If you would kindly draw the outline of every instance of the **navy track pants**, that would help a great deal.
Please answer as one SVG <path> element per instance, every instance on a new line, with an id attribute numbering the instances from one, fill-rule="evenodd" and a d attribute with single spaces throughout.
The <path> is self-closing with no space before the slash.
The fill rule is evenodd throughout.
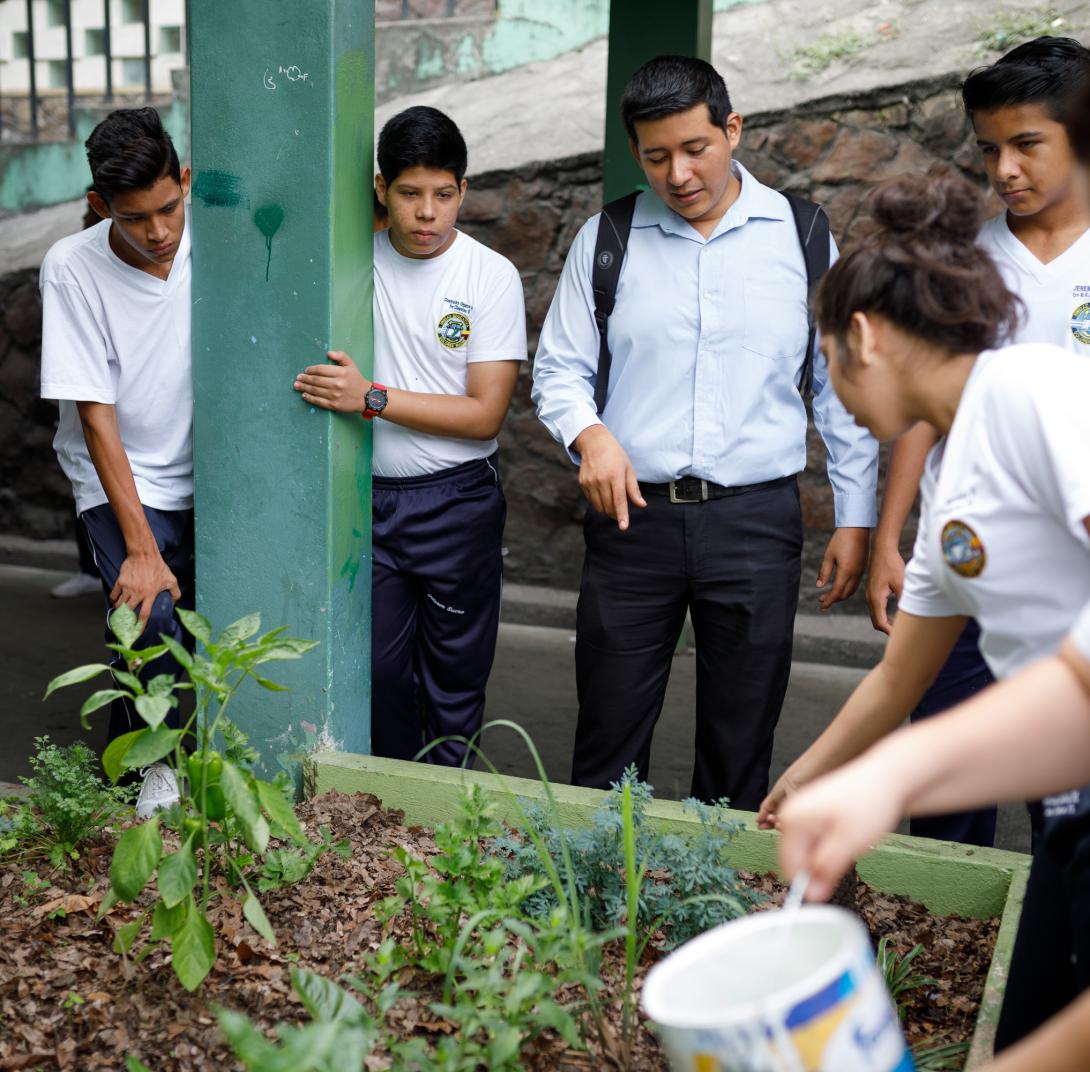
<path id="1" fill-rule="evenodd" d="M 372 754 L 412 760 L 426 744 L 446 735 L 472 736 L 482 725 L 486 685 L 493 663 L 498 629 L 502 579 L 502 537 L 507 513 L 495 455 L 423 477 L 373 480 L 372 579 Z M 467 747 L 451 740 L 435 746 L 425 757 L 428 762 L 454 766 L 462 763 Z"/>
<path id="2" fill-rule="evenodd" d="M 177 579 L 181 593 L 180 608 L 193 609 L 195 605 L 194 564 L 194 510 L 164 511 L 145 506 L 144 512 L 164 562 Z M 125 541 L 111 506 L 104 504 L 82 512 L 79 520 L 91 549 L 102 582 L 108 616 L 110 608 L 109 596 L 115 585 L 122 565 L 127 555 Z M 174 612 L 174 603 L 169 593 L 164 591 L 158 594 L 137 648 L 158 644 L 160 635 L 167 635 L 193 651 L 193 638 L 184 630 Z M 145 726 L 145 722 L 125 700 L 115 700 L 110 709 L 109 740 Z M 182 669 L 170 654 L 166 653 L 145 667 L 139 675 L 143 681 L 161 674 L 182 675 Z M 167 718 L 167 724 L 177 728 L 178 712 L 174 709 Z M 106 621 L 106 642 L 115 641 Z"/>

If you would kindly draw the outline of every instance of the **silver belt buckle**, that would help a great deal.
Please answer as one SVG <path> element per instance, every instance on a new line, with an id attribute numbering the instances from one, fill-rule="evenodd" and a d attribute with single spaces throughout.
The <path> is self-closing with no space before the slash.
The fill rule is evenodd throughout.
<path id="1" fill-rule="evenodd" d="M 678 497 L 677 490 L 677 485 L 680 481 L 669 481 L 669 501 L 674 504 L 697 503 L 706 502 L 708 499 L 708 486 L 706 480 L 700 479 L 700 495 L 698 498 Z M 684 480 L 690 478 L 681 478 Z"/>

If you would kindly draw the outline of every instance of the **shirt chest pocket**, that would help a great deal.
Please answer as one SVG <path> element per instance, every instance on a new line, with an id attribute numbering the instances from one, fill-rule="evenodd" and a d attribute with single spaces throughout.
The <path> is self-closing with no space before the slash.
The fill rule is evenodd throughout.
<path id="1" fill-rule="evenodd" d="M 794 282 L 782 286 L 766 279 L 744 278 L 744 348 L 772 360 L 801 359 L 808 335 L 807 311 L 804 296 Z"/>

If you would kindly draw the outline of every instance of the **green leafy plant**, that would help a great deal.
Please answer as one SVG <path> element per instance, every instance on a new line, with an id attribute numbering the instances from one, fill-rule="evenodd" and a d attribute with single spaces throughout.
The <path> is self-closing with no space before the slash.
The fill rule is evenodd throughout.
<path id="1" fill-rule="evenodd" d="M 588 906 L 593 927 L 601 930 L 633 923 L 641 940 L 661 931 L 663 949 L 670 949 L 723 922 L 741 916 L 761 902 L 762 896 L 744 885 L 726 859 L 729 846 L 741 826 L 727 817 L 727 801 L 710 806 L 690 798 L 683 806 L 700 819 L 700 834 L 687 836 L 665 833 L 647 822 L 646 814 L 653 797 L 652 787 L 640 781 L 632 767 L 612 789 L 603 806 L 596 811 L 585 829 L 566 830 L 557 822 L 554 807 L 529 801 L 524 805 L 525 820 L 492 843 L 492 850 L 506 860 L 510 877 L 541 870 L 536 838 L 555 859 L 570 858 L 574 886 L 580 901 Z M 548 887 L 528 900 L 529 911 L 547 912 L 555 902 L 555 892 Z M 639 865 L 633 872 L 626 867 L 626 842 L 633 838 L 632 852 Z"/>
<path id="2" fill-rule="evenodd" d="M 929 976 L 912 974 L 912 963 L 925 949 L 919 943 L 903 956 L 897 953 L 890 940 L 890 936 L 886 935 L 880 939 L 877 950 L 877 963 L 888 990 L 898 1010 L 899 1017 L 903 1021 L 905 1017 L 904 996 L 911 991 L 925 987 L 937 985 L 937 980 Z"/>
<path id="3" fill-rule="evenodd" d="M 930 1047 L 917 1044 L 912 1049 L 912 1055 L 916 1072 L 955 1072 L 963 1068 L 965 1060 L 970 1048 L 968 1043 L 962 1042 Z"/>
<path id="4" fill-rule="evenodd" d="M 25 859 L 44 858 L 54 867 L 62 867 L 79 858 L 79 846 L 122 815 L 132 803 L 132 789 L 105 785 L 98 775 L 98 758 L 84 743 L 78 742 L 62 747 L 50 742 L 48 735 L 35 738 L 36 753 L 30 760 L 34 775 L 21 779 L 30 793 L 19 802 L 0 801 L 0 855 L 14 855 Z"/>
<path id="5" fill-rule="evenodd" d="M 1054 7 L 1048 6 L 1026 10 L 1018 13 L 997 13 L 981 26 L 979 33 L 980 44 L 988 51 L 1003 52 L 1020 43 L 1042 36 L 1056 34 L 1064 24 L 1064 20 Z"/>
<path id="6" fill-rule="evenodd" d="M 266 853 L 272 836 L 298 846 L 301 858 L 292 860 L 291 874 L 301 879 L 326 845 L 315 851 L 299 824 L 282 781 L 260 781 L 251 770 L 257 754 L 225 715 L 232 697 L 247 678 L 273 692 L 284 687 L 259 675 L 256 669 L 269 662 L 298 659 L 316 643 L 286 636 L 282 627 L 260 635 L 260 616 L 254 613 L 231 624 L 214 638 L 211 624 L 200 614 L 182 609 L 176 611 L 184 627 L 201 645 L 204 654 L 191 655 L 181 644 L 166 636 L 160 644 L 136 650 L 140 629 L 135 614 L 124 605 L 113 611 L 109 622 L 117 641 L 107 646 L 121 658 L 125 670 L 93 663 L 62 674 L 51 682 L 46 693 L 112 672 L 115 687 L 96 691 L 82 704 L 81 719 L 124 696 L 148 725 L 111 741 L 101 760 L 106 773 L 115 783 L 124 770 L 166 761 L 176 771 L 181 799 L 177 806 L 121 833 L 110 868 L 111 888 L 101 907 L 100 917 L 119 902 L 135 902 L 154 876 L 157 896 L 152 905 L 116 931 L 115 951 L 129 956 L 150 918 L 150 937 L 140 956 L 161 940 L 171 943 L 173 969 L 186 989 L 196 990 L 216 960 L 215 937 L 207 916 L 214 874 L 222 874 L 239 894 L 244 916 L 261 936 L 275 944 L 275 935 L 251 883 L 255 865 Z M 179 682 L 171 675 L 159 675 L 144 684 L 138 675 L 141 668 L 168 650 L 183 668 L 189 681 Z M 181 729 L 168 728 L 167 715 L 178 706 L 178 692 L 194 689 L 195 709 Z M 178 848 L 167 849 L 161 836 L 164 824 L 180 835 Z"/>

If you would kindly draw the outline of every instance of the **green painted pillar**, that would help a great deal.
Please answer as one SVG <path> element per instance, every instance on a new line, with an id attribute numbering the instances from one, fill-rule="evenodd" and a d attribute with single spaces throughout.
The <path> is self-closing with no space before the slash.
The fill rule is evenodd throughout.
<path id="1" fill-rule="evenodd" d="M 642 173 L 631 156 L 627 136 L 620 115 L 620 102 L 623 89 L 629 78 L 642 64 L 656 56 L 666 54 L 695 56 L 711 61 L 713 0 L 671 0 L 670 4 L 657 0 L 612 0 L 610 8 L 605 143 L 603 166 L 603 186 L 604 202 L 623 196 L 644 181 Z"/>
<path id="2" fill-rule="evenodd" d="M 320 647 L 299 661 L 268 664 L 268 676 L 291 687 L 288 693 L 268 693 L 248 682 L 232 703 L 231 716 L 261 749 L 266 771 L 277 770 L 277 758 L 325 743 L 354 752 L 369 753 L 370 637 L 370 432 L 364 421 L 309 408 L 291 388 L 295 374 L 308 364 L 324 362 L 327 349 L 345 349 L 368 371 L 371 357 L 374 10 L 370 0 L 192 0 L 193 322 L 195 483 L 198 607 L 218 629 L 249 611 L 261 611 L 264 629 L 286 624 L 289 633 L 320 641 Z"/>

